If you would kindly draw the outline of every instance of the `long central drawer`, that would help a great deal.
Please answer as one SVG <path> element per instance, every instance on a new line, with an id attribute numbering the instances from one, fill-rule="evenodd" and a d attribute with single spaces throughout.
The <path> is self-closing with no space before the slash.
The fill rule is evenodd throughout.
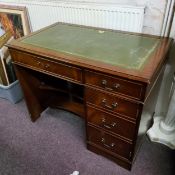
<path id="1" fill-rule="evenodd" d="M 82 82 L 82 70 L 78 68 L 73 66 L 60 63 L 53 61 L 48 60 L 42 57 L 37 56 L 23 52 L 15 51 L 16 50 L 11 50 L 11 54 L 14 59 L 13 61 L 18 64 L 35 69 L 40 70 L 44 72 L 48 72 L 60 77 L 61 77 L 64 79 L 71 79 L 75 81 Z"/>

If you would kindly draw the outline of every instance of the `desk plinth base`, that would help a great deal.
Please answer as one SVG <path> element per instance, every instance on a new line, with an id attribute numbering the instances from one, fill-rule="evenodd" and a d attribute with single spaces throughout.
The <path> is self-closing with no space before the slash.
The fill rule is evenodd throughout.
<path id="1" fill-rule="evenodd" d="M 89 143 L 87 143 L 87 149 L 101 156 L 101 155 L 107 158 L 116 163 L 122 167 L 126 169 L 131 170 L 132 164 L 131 162 L 127 160 L 123 160 L 115 156 L 110 152 L 109 151 L 105 151 L 105 150 L 100 148 L 100 147 L 93 145 Z"/>

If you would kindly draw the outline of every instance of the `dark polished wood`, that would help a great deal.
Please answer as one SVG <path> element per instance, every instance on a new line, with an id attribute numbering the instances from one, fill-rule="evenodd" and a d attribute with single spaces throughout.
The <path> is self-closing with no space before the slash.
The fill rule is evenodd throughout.
<path id="1" fill-rule="evenodd" d="M 103 129 L 107 131 L 117 135 L 118 136 L 128 140 L 132 142 L 134 139 L 136 125 L 135 122 L 128 120 L 116 115 L 105 112 L 107 111 L 102 110 L 89 106 L 87 106 L 87 119 L 88 123 L 92 125 Z"/>
<path id="2" fill-rule="evenodd" d="M 44 96 L 45 98 L 45 95 L 41 93 L 41 91 L 37 88 L 39 84 L 39 81 L 35 77 L 30 75 L 30 72 L 29 72 L 21 67 L 16 65 L 15 67 L 16 73 L 22 87 L 23 93 L 26 100 L 27 108 L 28 106 L 29 114 L 30 116 L 32 121 L 34 121 L 40 117 L 40 113 L 46 108 L 42 106 L 42 101 L 45 101 Z"/>
<path id="3" fill-rule="evenodd" d="M 121 78 L 116 76 L 115 78 L 111 76 L 107 76 L 106 74 L 95 73 L 97 72 L 86 71 L 85 74 L 85 83 L 90 86 L 93 86 L 97 88 L 100 88 L 109 92 L 111 92 L 119 94 L 133 98 L 139 100 L 143 100 L 144 98 L 144 90 L 145 86 L 139 82 L 134 81 L 130 81 L 126 79 L 121 79 Z"/>
<path id="4" fill-rule="evenodd" d="M 89 103 L 105 110 L 109 111 L 113 113 L 116 113 L 124 117 L 133 119 L 134 120 L 138 117 L 139 113 L 139 112 L 141 109 L 142 104 L 140 104 L 137 102 L 132 101 L 127 99 L 121 98 L 118 96 L 109 94 L 109 93 L 98 90 L 93 89 L 89 88 L 86 88 L 86 99 L 87 103 Z"/>
<path id="5" fill-rule="evenodd" d="M 91 143 L 90 145 L 87 141 L 87 148 L 91 151 L 103 156 L 115 162 L 119 165 L 129 170 L 131 170 L 131 165 L 132 167 L 131 161 L 128 160 L 118 155 L 113 152 L 110 151 L 106 149 L 103 149 L 100 147 Z"/>
<path id="6" fill-rule="evenodd" d="M 15 58 L 14 62 L 24 66 L 35 70 L 39 70 L 50 73 L 50 74 L 54 74 L 57 76 L 59 76 L 67 79 L 71 79 L 74 81 L 82 82 L 82 74 L 81 69 L 68 65 L 57 62 L 51 61 L 46 59 L 42 57 L 37 56 L 26 53 L 20 52 L 20 53 L 14 50 L 11 54 L 12 57 L 16 57 Z M 23 59 L 24 58 L 26 59 Z"/>
<path id="7" fill-rule="evenodd" d="M 113 136 L 114 135 L 109 134 L 104 131 L 93 127 L 88 125 L 87 127 L 88 135 L 88 140 L 87 140 L 89 144 L 94 143 L 92 144 L 97 145 L 101 147 L 106 150 L 110 151 L 121 156 L 122 157 L 126 158 L 126 159 L 130 160 L 132 155 L 132 144 L 127 142 L 128 141 L 123 140 Z"/>
<path id="8" fill-rule="evenodd" d="M 104 72 L 107 74 L 114 76 L 119 76 L 132 80 L 137 80 L 141 82 L 149 83 L 150 84 L 154 75 L 157 71 L 160 65 L 160 67 L 166 60 L 166 56 L 168 53 L 170 46 L 172 42 L 172 39 L 149 35 L 141 34 L 136 34 L 136 35 L 145 37 L 145 36 L 154 38 L 160 38 L 161 42 L 157 48 L 156 47 L 156 52 L 150 57 L 149 61 L 145 66 L 142 71 L 136 71 L 131 69 L 127 69 L 120 67 L 103 63 L 98 61 L 88 59 L 84 59 L 67 54 L 61 53 L 53 50 L 49 50 L 41 47 L 37 47 L 33 45 L 29 45 L 25 43 L 19 42 L 21 41 L 25 38 L 29 37 L 37 33 L 39 33 L 43 31 L 48 29 L 50 27 L 47 27 L 43 29 L 36 32 L 34 32 L 29 35 L 18 40 L 14 40 L 9 44 L 7 46 L 13 45 L 13 48 L 18 50 L 19 49 L 27 53 L 31 53 L 49 58 L 51 58 L 56 61 L 65 62 L 69 64 L 86 68 L 92 70 L 98 71 L 102 73 Z M 125 32 L 123 33 L 125 33 L 134 35 L 133 33 Z M 98 29 L 106 31 L 108 29 L 103 29 L 99 28 Z M 58 24 L 58 23 L 51 25 L 54 26 Z M 95 27 L 91 27 L 89 28 L 94 28 L 95 30 Z M 113 32 L 117 32 L 119 31 L 115 31 Z M 71 24 L 67 24 L 70 25 L 71 27 Z"/>
<path id="9" fill-rule="evenodd" d="M 131 169 L 135 156 L 139 149 L 141 141 L 146 131 L 150 126 L 154 112 L 157 96 L 162 78 L 163 73 L 172 39 L 138 34 L 129 33 L 123 32 L 126 34 L 154 38 L 159 38 L 160 42 L 145 64 L 140 70 L 128 69 L 110 64 L 106 64 L 103 62 L 90 59 L 82 59 L 81 57 L 37 46 L 21 42 L 25 39 L 41 33 L 55 26 L 60 24 L 58 23 L 19 39 L 14 41 L 7 45 L 10 51 L 18 78 L 20 82 L 31 119 L 32 121 L 36 121 L 40 116 L 41 112 L 48 107 L 57 107 L 74 113 L 85 119 L 87 139 L 87 148 L 92 151 L 104 156 L 114 161 L 118 164 L 128 169 Z M 122 32 L 103 29 L 105 31 L 117 32 L 122 33 Z"/>

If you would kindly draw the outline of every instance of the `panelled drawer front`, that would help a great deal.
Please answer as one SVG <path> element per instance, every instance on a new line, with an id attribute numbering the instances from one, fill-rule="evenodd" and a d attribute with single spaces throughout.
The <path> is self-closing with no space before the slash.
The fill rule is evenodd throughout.
<path id="1" fill-rule="evenodd" d="M 86 71 L 85 74 L 85 83 L 91 85 L 96 86 L 100 88 L 104 89 L 111 92 L 114 92 L 126 95 L 130 97 L 131 97 L 142 100 L 144 94 L 143 93 L 143 85 L 138 83 L 127 80 L 120 78 L 116 78 L 105 75 L 99 73 L 89 72 L 91 71 Z"/>
<path id="2" fill-rule="evenodd" d="M 16 59 L 12 61 L 14 61 L 15 62 L 25 64 L 25 65 L 34 67 L 45 71 L 53 73 L 66 78 L 72 79 L 76 81 L 82 82 L 82 74 L 81 69 L 74 67 L 70 66 L 60 63 L 48 61 L 40 57 L 39 57 L 29 54 L 21 52 L 19 52 L 12 50 L 14 51 L 11 51 L 12 58 Z"/>
<path id="3" fill-rule="evenodd" d="M 108 111 L 114 112 L 119 114 L 124 115 L 130 118 L 135 119 L 136 119 L 139 113 L 140 107 L 140 105 L 136 103 L 122 99 L 116 96 L 110 95 L 110 94 L 95 90 L 90 88 L 86 88 L 86 101 L 89 103 L 96 105 L 96 106 L 104 108 L 106 110 L 110 110 Z"/>
<path id="4" fill-rule="evenodd" d="M 124 141 L 104 132 L 101 130 L 95 129 L 94 127 L 88 126 L 87 125 L 88 135 L 88 141 L 97 145 L 114 153 L 119 155 L 127 159 L 129 159 L 131 158 L 131 154 L 132 144 L 128 144 L 130 143 Z"/>
<path id="5" fill-rule="evenodd" d="M 109 114 L 93 108 L 89 106 L 87 106 L 87 122 L 94 125 L 103 128 L 101 129 L 106 129 L 108 131 L 112 132 L 128 139 L 131 141 L 133 141 L 135 132 L 135 127 L 136 127 L 134 123 L 127 121 L 116 116 L 112 115 Z"/>

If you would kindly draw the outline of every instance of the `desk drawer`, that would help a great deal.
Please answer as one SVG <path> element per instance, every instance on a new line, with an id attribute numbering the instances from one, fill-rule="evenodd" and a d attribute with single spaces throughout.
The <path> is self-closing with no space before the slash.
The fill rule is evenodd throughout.
<path id="1" fill-rule="evenodd" d="M 112 132 L 128 139 L 131 141 L 135 140 L 134 139 L 135 129 L 136 128 L 135 124 L 131 122 L 116 116 L 108 114 L 109 113 L 103 112 L 101 111 L 93 108 L 89 106 L 87 106 L 87 122 L 94 125 L 106 130 L 110 132 Z"/>
<path id="2" fill-rule="evenodd" d="M 86 71 L 85 74 L 85 83 L 89 85 L 96 86 L 99 88 L 101 88 L 107 90 L 107 91 L 116 93 L 123 94 L 127 96 L 132 97 L 139 100 L 143 99 L 144 95 L 144 91 L 143 90 L 144 86 L 140 83 L 134 82 L 120 78 L 116 78 L 102 74 L 98 73 L 90 72 L 91 71 Z"/>
<path id="3" fill-rule="evenodd" d="M 86 88 L 86 100 L 87 102 L 95 105 L 104 109 L 105 110 L 109 110 L 110 112 L 114 112 L 119 114 L 124 115 L 130 118 L 135 119 L 137 118 L 141 109 L 140 105 L 137 103 L 132 102 L 118 97 L 101 91 L 92 89 L 90 88 Z"/>
<path id="4" fill-rule="evenodd" d="M 67 65 L 64 64 L 51 61 L 45 59 L 40 57 L 25 53 L 12 50 L 10 52 L 12 56 L 13 61 L 18 64 L 23 64 L 27 66 L 32 67 L 39 70 L 43 70 L 45 72 L 49 72 L 55 74 L 56 76 L 65 77 L 65 79 L 71 79 L 80 82 L 82 82 L 82 73 L 81 69 Z"/>
<path id="5" fill-rule="evenodd" d="M 93 128 L 95 127 L 87 126 L 88 138 L 87 138 L 89 143 L 91 143 L 101 147 L 104 149 L 108 150 L 123 157 L 127 159 L 130 159 L 131 157 L 132 144 L 129 143 L 125 141 L 115 137 L 101 130 L 100 130 Z"/>

